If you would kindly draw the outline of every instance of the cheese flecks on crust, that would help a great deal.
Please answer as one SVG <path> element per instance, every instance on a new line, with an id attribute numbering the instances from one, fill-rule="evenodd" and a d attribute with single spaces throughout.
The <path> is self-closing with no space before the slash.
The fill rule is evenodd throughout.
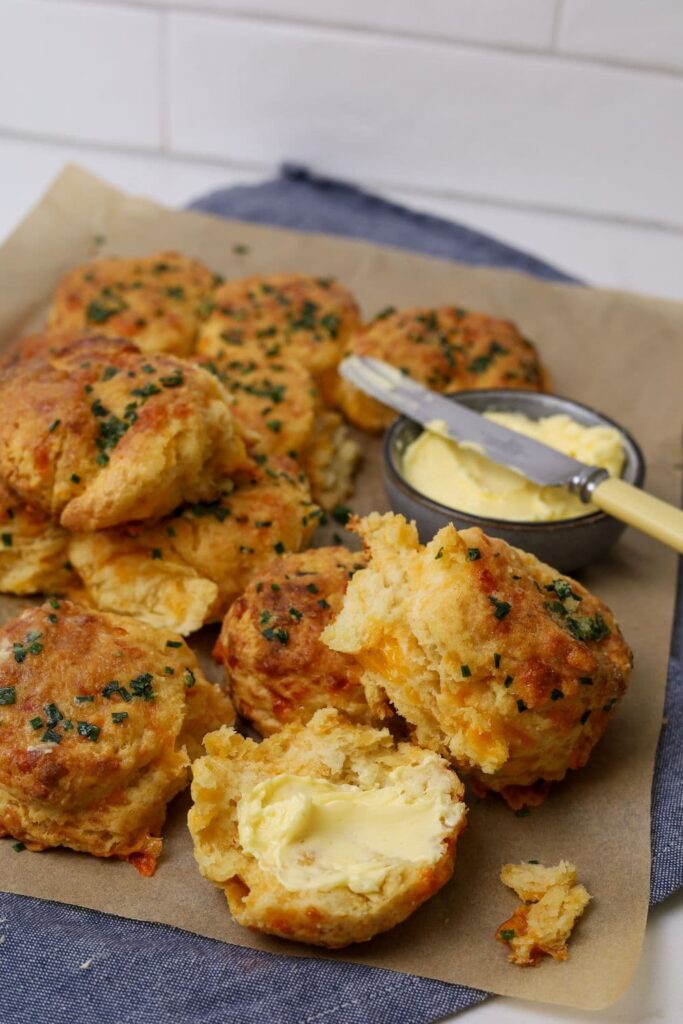
<path id="1" fill-rule="evenodd" d="M 378 712 L 390 705 L 412 726 L 416 741 L 449 757 L 458 770 L 470 775 L 477 788 L 498 791 L 514 807 L 541 802 L 551 782 L 584 765 L 625 690 L 632 657 L 611 611 L 585 588 L 529 555 L 474 528 L 458 532 L 452 525 L 442 529 L 427 546 L 419 543 L 416 527 L 397 515 L 374 513 L 354 524 L 365 543 L 370 563 L 350 580 L 339 616 L 323 631 L 321 639 L 335 651 L 351 655 L 360 663 L 368 704 Z"/>
<path id="2" fill-rule="evenodd" d="M 559 962 L 569 957 L 567 943 L 577 920 L 583 913 L 591 898 L 584 886 L 577 883 L 576 867 L 565 860 L 550 868 L 533 861 L 524 863 L 504 865 L 501 871 L 501 881 L 516 892 L 524 902 L 497 930 L 496 938 L 508 946 L 510 962 L 520 966 L 535 966 L 546 954 Z"/>

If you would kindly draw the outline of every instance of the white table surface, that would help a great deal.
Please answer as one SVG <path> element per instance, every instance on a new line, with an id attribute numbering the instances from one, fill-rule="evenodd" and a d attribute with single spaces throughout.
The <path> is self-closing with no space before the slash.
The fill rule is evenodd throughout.
<path id="1" fill-rule="evenodd" d="M 594 283 L 683 300 L 683 277 L 680 273 L 681 259 L 672 260 L 670 237 L 634 227 L 615 230 L 612 226 L 586 223 L 570 218 L 523 211 L 508 212 L 455 201 L 394 193 L 390 196 L 428 212 L 457 219 L 535 253 Z M 3 187 L 0 191 L 0 244 L 35 203 L 65 161 L 74 159 L 118 186 L 179 206 L 209 189 L 256 179 L 254 173 L 237 176 L 213 165 L 173 162 L 155 158 L 79 151 L 76 147 L 53 144 L 30 145 L 0 140 Z M 552 1022 L 609 1022 L 613 1024 L 679 1024 L 683 1019 L 683 971 L 680 964 L 680 943 L 683 932 L 683 892 L 651 911 L 641 959 L 634 979 L 624 996 L 609 1009 L 590 1013 L 500 997 L 492 999 L 448 1020 L 471 1024 L 548 1024 Z"/>

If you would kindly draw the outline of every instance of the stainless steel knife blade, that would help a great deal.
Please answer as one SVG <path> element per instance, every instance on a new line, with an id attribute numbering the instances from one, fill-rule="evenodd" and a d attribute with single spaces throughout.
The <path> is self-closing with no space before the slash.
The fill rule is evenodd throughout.
<path id="1" fill-rule="evenodd" d="M 514 468 L 536 483 L 545 486 L 563 486 L 580 495 L 583 501 L 589 501 L 591 492 L 599 482 L 608 476 L 607 471 L 578 461 L 548 446 L 488 420 L 480 414 L 417 383 L 386 362 L 371 357 L 347 356 L 340 365 L 339 370 L 343 377 L 379 401 L 425 426 L 437 419 L 445 422 L 449 437 L 459 442 L 471 442 L 479 445 L 492 461 Z"/>

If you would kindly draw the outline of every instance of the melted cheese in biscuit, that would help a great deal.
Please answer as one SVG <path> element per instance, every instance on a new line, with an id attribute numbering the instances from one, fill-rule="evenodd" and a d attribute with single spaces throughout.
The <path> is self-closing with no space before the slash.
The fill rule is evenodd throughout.
<path id="1" fill-rule="evenodd" d="M 539 486 L 512 468 L 493 462 L 474 443 L 458 443 L 446 437 L 446 424 L 436 420 L 408 446 L 403 456 L 402 467 L 405 478 L 420 493 L 451 508 L 470 514 L 511 521 L 554 521 L 589 515 L 597 510 L 593 504 L 584 504 L 578 496 L 561 487 Z M 584 426 L 563 413 L 534 421 L 519 413 L 491 412 L 483 413 L 487 419 L 547 445 L 579 461 L 604 468 L 613 476 L 619 476 L 624 462 L 624 451 L 619 431 L 609 426 Z"/>
<path id="2" fill-rule="evenodd" d="M 403 863 L 433 863 L 443 854 L 442 841 L 464 812 L 462 804 L 451 802 L 445 793 L 423 790 L 417 793 L 405 777 L 404 768 L 394 770 L 381 788 L 363 789 L 354 785 L 333 783 L 312 777 L 281 774 L 259 783 L 239 801 L 237 812 L 239 840 L 244 851 L 255 857 L 262 870 L 274 874 L 282 885 L 290 891 L 323 890 L 345 887 L 356 893 L 370 893 L 379 890 L 389 871 Z"/>

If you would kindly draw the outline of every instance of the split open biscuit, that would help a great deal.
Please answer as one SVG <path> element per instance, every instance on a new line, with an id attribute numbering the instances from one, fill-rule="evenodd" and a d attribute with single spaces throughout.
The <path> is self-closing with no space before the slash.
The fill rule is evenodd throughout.
<path id="1" fill-rule="evenodd" d="M 334 650 L 354 656 L 363 667 L 363 681 L 371 707 L 389 703 L 413 728 L 416 741 L 449 757 L 460 772 L 468 774 L 479 789 L 498 791 L 513 807 L 541 802 L 551 782 L 561 780 L 569 769 L 583 768 L 625 691 L 633 659 L 612 612 L 582 585 L 501 540 L 487 537 L 477 527 L 457 532 L 453 526 L 442 528 L 428 545 L 420 545 L 416 528 L 401 516 L 373 514 L 355 524 L 367 547 L 370 564 L 351 579 L 339 617 L 323 632 L 322 639 Z"/>
<path id="2" fill-rule="evenodd" d="M 192 652 L 177 635 L 128 618 L 102 614 L 56 598 L 27 611 L 0 628 L 0 834 L 12 836 L 34 850 L 63 846 L 97 856 L 129 860 L 144 874 L 151 874 L 162 849 L 161 830 L 169 800 L 188 784 L 190 757 L 200 754 L 203 734 L 235 719 L 229 699 L 203 677 Z"/>
<path id="3" fill-rule="evenodd" d="M 456 841 L 467 820 L 462 785 L 442 757 L 411 744 L 394 742 L 388 731 L 354 724 L 332 708 L 318 711 L 307 725 L 293 724 L 258 744 L 224 728 L 206 738 L 207 755 L 193 764 L 192 806 L 188 821 L 201 873 L 224 891 L 233 917 L 242 925 L 285 938 L 333 948 L 367 940 L 401 922 L 448 881 L 453 871 Z"/>

